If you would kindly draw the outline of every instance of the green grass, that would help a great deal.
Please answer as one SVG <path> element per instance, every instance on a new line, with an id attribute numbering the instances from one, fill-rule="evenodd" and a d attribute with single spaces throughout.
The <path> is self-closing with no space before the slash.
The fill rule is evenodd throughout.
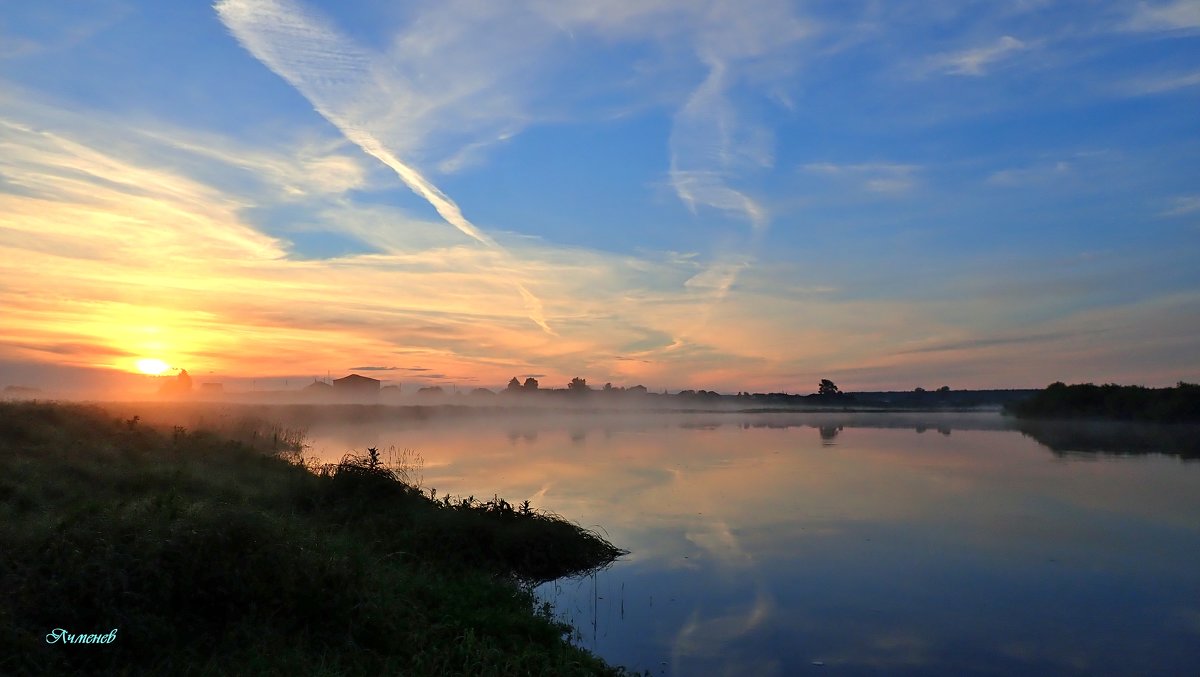
<path id="1" fill-rule="evenodd" d="M 134 419 L 115 419 L 97 408 L 39 403 L 0 403 L 0 636 L 0 674 L 523 675 L 597 675 L 624 674 L 567 641 L 571 630 L 533 602 L 531 584 L 605 566 L 621 553 L 603 538 L 557 517 L 502 501 L 434 500 L 371 458 L 350 458 L 316 472 L 210 433 L 152 429 Z M 44 637 L 56 627 L 75 633 L 119 633 L 108 645 L 48 644 Z"/>

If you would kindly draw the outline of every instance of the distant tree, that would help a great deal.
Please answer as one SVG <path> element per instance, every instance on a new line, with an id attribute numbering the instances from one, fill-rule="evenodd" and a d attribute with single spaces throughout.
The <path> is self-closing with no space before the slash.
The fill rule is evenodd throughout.
<path id="1" fill-rule="evenodd" d="M 611 382 L 606 382 L 602 389 L 605 391 L 612 391 L 613 389 Z"/>
<path id="2" fill-rule="evenodd" d="M 534 391 L 538 390 L 539 386 L 538 382 L 535 378 L 531 377 L 527 377 L 524 382 L 522 388 L 527 391 Z"/>
<path id="3" fill-rule="evenodd" d="M 841 394 L 841 392 L 834 382 L 828 379 L 822 379 L 819 384 L 818 389 L 818 395 L 825 396 L 832 396 Z"/>
<path id="4" fill-rule="evenodd" d="M 416 393 L 421 396 L 430 396 L 443 395 L 445 391 L 441 386 L 427 386 L 420 388 Z"/>
<path id="5" fill-rule="evenodd" d="M 586 379 L 578 377 L 574 377 L 567 386 L 569 391 L 578 392 L 585 392 L 591 389 L 587 384 Z"/>
<path id="6" fill-rule="evenodd" d="M 643 394 L 647 393 L 647 388 L 644 386 L 639 384 L 629 388 L 628 391 L 632 393 Z"/>
<path id="7" fill-rule="evenodd" d="M 937 392 L 942 393 L 949 393 L 951 389 L 950 388 L 949 386 L 945 386 L 940 387 Z"/>
<path id="8" fill-rule="evenodd" d="M 913 392 L 920 394 L 920 393 L 924 393 L 927 391 L 922 387 L 916 387 Z"/>
<path id="9" fill-rule="evenodd" d="M 506 390 L 511 392 L 515 391 L 519 391 L 523 389 L 521 384 L 517 377 L 514 376 L 507 384 Z"/>
<path id="10" fill-rule="evenodd" d="M 185 369 L 181 369 L 177 376 L 172 380 L 165 381 L 159 389 L 160 394 L 172 396 L 185 395 L 192 391 L 192 379 Z"/>
<path id="11" fill-rule="evenodd" d="M 1174 388 L 1151 389 L 1140 386 L 1121 386 L 1114 384 L 1095 385 L 1091 383 L 1071 385 L 1056 382 L 1027 399 L 1008 405 L 1005 409 L 1019 417 L 1036 418 L 1098 418 L 1124 420 L 1143 420 L 1165 422 L 1200 422 L 1200 386 L 1181 382 Z"/>

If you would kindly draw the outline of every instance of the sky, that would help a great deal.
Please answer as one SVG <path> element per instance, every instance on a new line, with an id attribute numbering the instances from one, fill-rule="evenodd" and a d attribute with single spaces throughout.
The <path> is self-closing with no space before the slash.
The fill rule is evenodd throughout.
<path id="1" fill-rule="evenodd" d="M 704 0 L 477 0 L 320 2 L 292 0 L 5 2 L 0 33 L 0 384 L 70 389 L 153 384 L 137 364 L 151 358 L 208 381 L 291 387 L 352 371 L 400 384 L 498 387 L 514 375 L 561 388 L 572 377 L 652 388 L 812 392 L 823 377 L 847 390 L 1041 387 L 1055 380 L 1167 385 L 1200 379 L 1200 8 L 1195 0 L 1102 3 L 1089 0 L 740 1 Z"/>

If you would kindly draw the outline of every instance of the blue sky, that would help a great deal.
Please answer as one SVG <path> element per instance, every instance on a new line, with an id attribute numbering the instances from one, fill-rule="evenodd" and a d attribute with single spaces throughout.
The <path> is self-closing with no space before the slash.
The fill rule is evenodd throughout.
<path id="1" fill-rule="evenodd" d="M 124 371 L 146 356 L 218 378 L 296 378 L 359 366 L 392 367 L 428 381 L 500 385 L 513 373 L 662 387 L 808 391 L 825 376 L 848 388 L 1039 386 L 1053 380 L 1167 384 L 1200 377 L 1200 15 L 1196 2 L 699 2 L 315 2 L 228 0 L 218 3 L 28 2 L 6 9 L 0 30 L 0 290 L 10 311 L 0 327 L 0 364 L 28 379 L 39 368 Z"/>

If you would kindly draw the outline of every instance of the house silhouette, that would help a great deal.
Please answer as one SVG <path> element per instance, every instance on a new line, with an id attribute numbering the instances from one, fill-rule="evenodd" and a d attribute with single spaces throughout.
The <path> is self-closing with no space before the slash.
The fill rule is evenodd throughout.
<path id="1" fill-rule="evenodd" d="M 379 380 L 354 374 L 338 379 L 334 379 L 332 383 L 335 394 L 342 396 L 359 397 L 363 396 L 374 397 L 378 396 L 381 382 Z"/>

